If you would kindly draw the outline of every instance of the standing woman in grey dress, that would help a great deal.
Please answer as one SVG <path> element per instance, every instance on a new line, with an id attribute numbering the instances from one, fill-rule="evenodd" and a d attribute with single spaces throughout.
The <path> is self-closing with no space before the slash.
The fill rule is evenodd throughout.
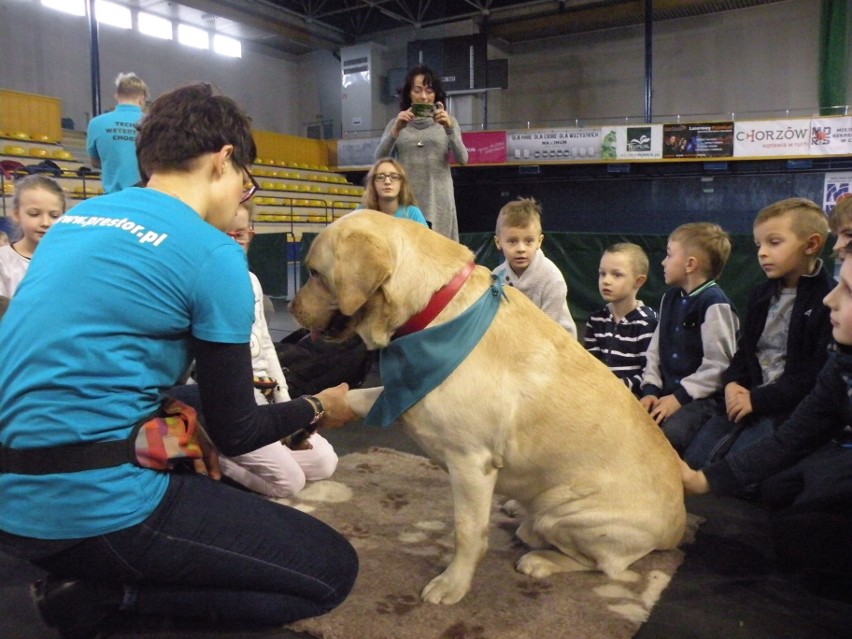
<path id="1" fill-rule="evenodd" d="M 439 76 L 427 66 L 417 66 L 409 72 L 400 96 L 400 113 L 387 124 L 375 153 L 376 160 L 394 153 L 405 167 L 411 187 L 422 211 L 434 230 L 454 240 L 458 240 L 458 224 L 448 152 L 453 151 L 457 163 L 464 164 L 468 161 L 468 153 L 462 140 L 459 124 L 445 109 L 446 96 Z M 416 116 L 411 104 L 424 104 L 433 106 L 429 115 Z"/>

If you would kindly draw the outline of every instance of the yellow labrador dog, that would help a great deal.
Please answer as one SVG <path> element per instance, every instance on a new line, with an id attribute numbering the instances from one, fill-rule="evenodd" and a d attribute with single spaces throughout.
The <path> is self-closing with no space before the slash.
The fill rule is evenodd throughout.
<path id="1" fill-rule="evenodd" d="M 455 553 L 447 568 L 424 587 L 421 598 L 432 603 L 455 604 L 468 592 L 477 564 L 486 552 L 490 511 L 494 492 L 519 501 L 524 518 L 516 534 L 532 549 L 520 558 L 516 569 L 532 577 L 545 577 L 556 572 L 598 570 L 615 577 L 648 552 L 675 548 L 683 537 L 686 517 L 678 458 L 661 431 L 621 381 L 521 293 L 510 287 L 497 294 L 489 270 L 477 265 L 430 323 L 429 330 L 451 321 L 482 298 L 494 294 L 500 301 L 491 325 L 452 372 L 400 416 L 399 420 L 424 451 L 449 471 L 454 501 Z M 416 223 L 372 211 L 358 211 L 337 220 L 318 235 L 305 261 L 311 276 L 290 304 L 293 315 L 303 326 L 335 338 L 358 333 L 372 350 L 387 347 L 399 329 L 428 306 L 435 293 L 454 280 L 474 261 L 470 250 Z M 366 415 L 383 388 L 350 391 L 349 401 L 357 414 Z"/>

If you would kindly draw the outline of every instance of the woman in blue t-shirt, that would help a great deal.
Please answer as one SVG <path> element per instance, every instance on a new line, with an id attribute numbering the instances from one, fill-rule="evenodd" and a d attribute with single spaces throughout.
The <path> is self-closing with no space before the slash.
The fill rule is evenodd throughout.
<path id="1" fill-rule="evenodd" d="M 402 164 L 392 158 L 387 157 L 379 160 L 373 165 L 365 178 L 365 188 L 362 199 L 362 208 L 377 210 L 398 218 L 413 220 L 429 227 L 429 225 L 422 212 L 415 204 L 415 199 L 409 184 Z"/>
<path id="2" fill-rule="evenodd" d="M 207 433 L 222 454 L 239 455 L 277 441 L 303 427 L 337 427 L 354 417 L 345 399 L 346 384 L 308 397 L 260 407 L 254 402 L 250 340 L 254 303 L 245 252 L 224 233 L 240 203 L 251 197 L 257 187 L 247 168 L 257 157 L 248 118 L 231 99 L 214 94 L 209 85 L 196 83 L 158 97 L 139 126 L 137 154 L 147 185 L 84 201 L 59 220 L 44 239 L 0 326 L 0 417 L 0 477 L 0 549 L 30 561 L 49 573 L 33 585 L 32 594 L 43 619 L 64 637 L 94 637 L 104 624 L 138 615 L 246 621 L 278 625 L 327 612 L 343 601 L 354 583 L 359 564 L 353 548 L 340 534 L 309 515 L 218 482 L 215 454 L 207 457 L 206 473 L 158 471 L 132 463 L 126 442 L 134 426 L 153 415 L 194 356 Z M 126 457 L 106 460 L 104 449 L 119 450 Z"/>

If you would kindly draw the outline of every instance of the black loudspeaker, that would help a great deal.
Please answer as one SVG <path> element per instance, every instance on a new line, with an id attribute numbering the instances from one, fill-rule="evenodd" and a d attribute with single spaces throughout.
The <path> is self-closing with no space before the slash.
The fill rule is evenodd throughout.
<path id="1" fill-rule="evenodd" d="M 399 102 L 399 93 L 402 89 L 408 72 L 408 70 L 404 68 L 393 68 L 388 70 L 387 75 L 387 84 L 385 94 L 385 98 L 386 102 L 391 103 Z"/>

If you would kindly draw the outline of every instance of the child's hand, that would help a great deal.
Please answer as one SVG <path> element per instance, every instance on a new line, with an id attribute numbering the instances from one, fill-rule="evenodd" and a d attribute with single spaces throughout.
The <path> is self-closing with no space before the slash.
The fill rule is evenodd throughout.
<path id="1" fill-rule="evenodd" d="M 646 411 L 650 413 L 655 407 L 659 401 L 657 397 L 652 395 L 648 395 L 643 397 L 639 400 L 641 404 Z"/>
<path id="2" fill-rule="evenodd" d="M 663 421 L 675 413 L 681 408 L 681 404 L 674 395 L 666 395 L 658 400 L 655 406 L 651 409 L 650 414 L 658 424 L 662 424 Z"/>
<path id="3" fill-rule="evenodd" d="M 745 417 L 753 412 L 749 390 L 737 383 L 731 382 L 725 388 L 725 396 L 727 415 L 729 420 L 735 423 L 739 422 Z"/>

